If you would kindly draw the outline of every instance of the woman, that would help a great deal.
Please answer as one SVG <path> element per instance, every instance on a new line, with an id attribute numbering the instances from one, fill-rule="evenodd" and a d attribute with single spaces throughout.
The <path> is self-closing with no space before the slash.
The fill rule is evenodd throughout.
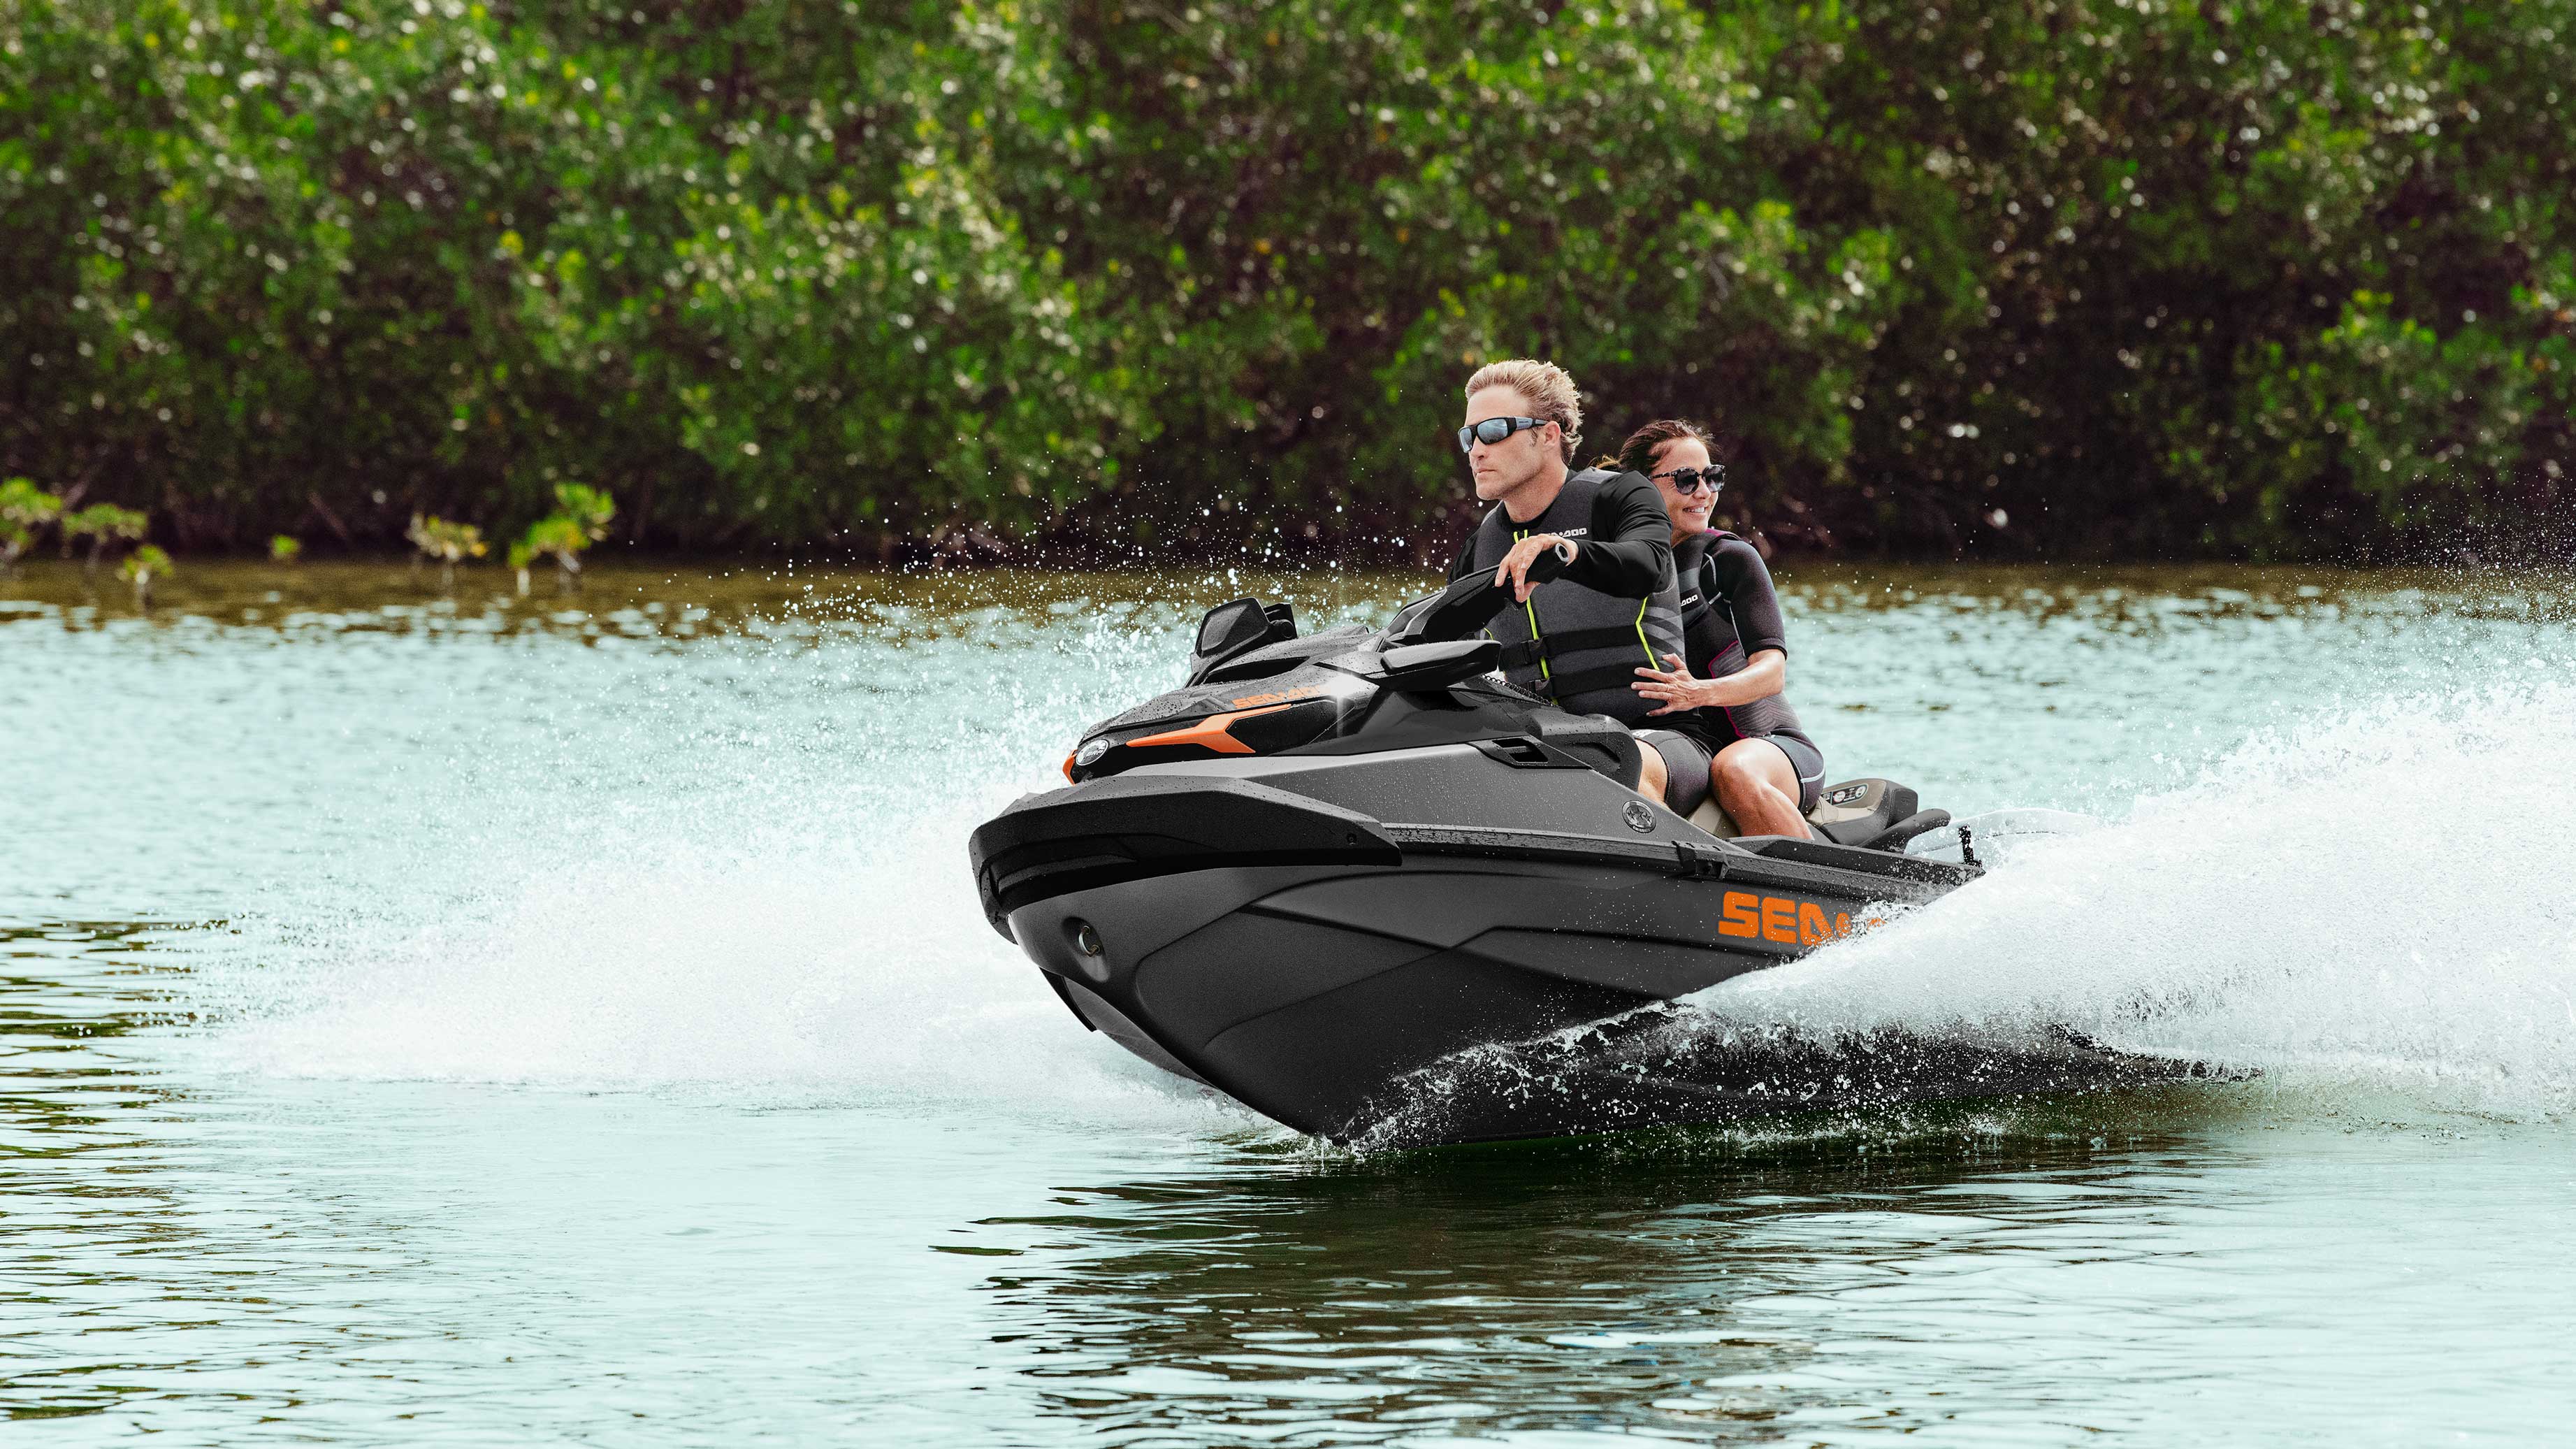
<path id="1" fill-rule="evenodd" d="M 1761 555 L 1748 541 L 1707 527 L 1724 475 L 1711 458 L 1708 435 L 1687 421 L 1668 419 L 1649 423 L 1626 439 L 1615 465 L 1648 475 L 1659 489 L 1672 522 L 1687 658 L 1670 660 L 1670 670 L 1638 669 L 1634 691 L 1660 704 L 1649 716 L 1666 718 L 1673 728 L 1643 732 L 1663 768 L 1664 801 L 1686 817 L 1713 787 L 1720 805 L 1744 834 L 1811 837 L 1804 815 L 1816 806 L 1824 775 L 1824 759 L 1785 700 L 1785 642 L 1778 598 Z"/>

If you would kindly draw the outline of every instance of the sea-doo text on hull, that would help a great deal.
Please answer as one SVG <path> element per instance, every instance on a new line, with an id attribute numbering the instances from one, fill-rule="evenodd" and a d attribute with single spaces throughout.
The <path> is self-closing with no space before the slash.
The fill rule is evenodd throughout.
<path id="1" fill-rule="evenodd" d="M 970 852 L 987 918 L 1031 957 L 1076 1016 L 1146 1059 L 1303 1131 L 1349 1141 L 1406 1110 L 1410 1077 L 1465 1049 L 1516 1043 L 1634 1012 L 1807 953 L 1891 907 L 1927 901 L 1977 876 L 1979 868 L 1905 855 L 1904 841 L 1949 823 L 1900 784 L 1868 779 L 1831 787 L 1811 819 L 1819 838 L 1740 837 L 1711 805 L 1686 822 L 1636 796 L 1639 743 L 1615 720 L 1569 714 L 1492 676 L 1499 645 L 1470 636 L 1510 598 L 1481 573 L 1404 609 L 1381 634 L 1354 627 L 1299 638 L 1286 607 L 1238 599 L 1205 617 L 1186 686 L 1094 727 L 1065 766 L 1072 787 L 1024 798 L 974 832 Z M 1440 1116 L 1425 1136 L 1463 1141 L 1638 1125 L 1638 1109 L 1558 1100 L 1524 1115 L 1493 1103 Z M 1720 1062 L 1714 1088 L 1660 1094 L 1662 1118 L 1706 1119 L 1793 1104 L 1726 1089 Z M 1930 1095 L 1976 1090 L 1977 1075 L 1951 1072 Z"/>

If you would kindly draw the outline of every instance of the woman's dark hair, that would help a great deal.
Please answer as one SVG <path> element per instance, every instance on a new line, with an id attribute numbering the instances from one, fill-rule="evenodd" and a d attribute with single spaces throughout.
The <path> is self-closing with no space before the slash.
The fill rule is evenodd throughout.
<path id="1" fill-rule="evenodd" d="M 1683 438 L 1695 439 L 1714 452 L 1715 442 L 1711 435 L 1692 422 L 1674 417 L 1649 422 L 1628 436 L 1614 459 L 1605 459 L 1602 466 L 1652 475 L 1656 451 L 1665 444 Z"/>

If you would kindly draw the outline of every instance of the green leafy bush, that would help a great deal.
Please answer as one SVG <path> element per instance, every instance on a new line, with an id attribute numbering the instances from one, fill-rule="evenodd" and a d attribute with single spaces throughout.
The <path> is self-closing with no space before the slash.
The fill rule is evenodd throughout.
<path id="1" fill-rule="evenodd" d="M 610 493 L 583 485 L 565 484 L 555 488 L 557 511 L 534 523 L 508 553 L 510 566 L 518 572 L 520 594 L 528 592 L 526 569 L 539 556 L 553 557 L 558 564 L 560 585 L 567 591 L 579 584 L 580 556 L 593 542 L 604 540 L 617 511 Z"/>
<path id="2" fill-rule="evenodd" d="M 165 576 L 174 571 L 175 566 L 166 552 L 154 544 L 141 544 L 119 564 L 118 575 L 133 585 L 138 608 L 149 608 L 152 583 L 156 576 Z"/>
<path id="3" fill-rule="evenodd" d="M 91 540 L 84 573 L 94 575 L 107 550 L 119 543 L 139 542 L 148 530 L 148 517 L 145 513 L 108 504 L 97 504 L 63 516 L 60 527 L 66 553 L 82 537 Z"/>
<path id="4" fill-rule="evenodd" d="M 1712 418 L 1739 441 L 1732 505 L 1795 547 L 2278 555 L 2417 546 L 2466 524 L 2519 529 L 2567 510 L 2576 368 L 2576 0 L 2180 7 L 2167 0 L 2009 0 L 1958 10 L 1877 0 L 1703 8 L 1667 0 L 1464 7 L 1413 0 L 686 5 L 670 0 L 61 1 L 0 12 L 0 348 L 0 464 L 76 496 L 150 504 L 178 546 L 233 546 L 317 523 L 356 541 L 395 539 L 415 513 L 510 529 L 554 513 L 558 484 L 620 478 L 627 536 L 666 546 L 984 544 L 1034 536 L 1161 544 L 1260 532 L 1296 547 L 1424 548 L 1470 509 L 1450 446 L 1464 372 L 1490 355 L 1553 355 L 1587 387 L 1592 447 L 1666 412 Z"/>
<path id="5" fill-rule="evenodd" d="M 61 498 L 36 487 L 30 478 L 14 477 L 0 482 L 0 573 L 13 570 L 17 561 L 34 541 L 36 530 L 56 520 L 61 514 Z"/>
<path id="6" fill-rule="evenodd" d="M 404 535 L 420 555 L 439 564 L 441 589 L 452 587 L 455 566 L 466 559 L 484 556 L 488 548 L 477 525 L 450 522 L 437 517 L 415 514 Z"/>

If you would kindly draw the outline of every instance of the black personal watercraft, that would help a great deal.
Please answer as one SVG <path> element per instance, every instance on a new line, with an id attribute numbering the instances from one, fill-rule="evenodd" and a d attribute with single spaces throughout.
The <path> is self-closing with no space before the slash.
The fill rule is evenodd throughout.
<path id="1" fill-rule="evenodd" d="M 1870 778 L 1830 786 L 1809 819 L 1817 838 L 1742 837 L 1712 802 L 1686 821 L 1638 797 L 1640 743 L 1614 719 L 1572 715 L 1501 680 L 1496 642 L 1473 636 L 1510 598 L 1481 572 L 1404 608 L 1381 633 L 1355 625 L 1300 638 L 1288 607 L 1242 598 L 1209 611 L 1199 629 L 1186 685 L 1091 728 L 1064 765 L 1071 787 L 1023 798 L 972 833 L 970 855 L 987 919 L 1027 953 L 1076 1017 L 1162 1069 L 1217 1089 L 1288 1126 L 1337 1140 L 1383 1140 L 1392 1121 L 1407 1144 L 1545 1135 L 1837 1105 L 1855 1094 L 1851 1063 L 1811 1043 L 1774 1041 L 1696 1055 L 1692 1072 L 1648 1074 L 1618 1059 L 1660 1004 L 1804 954 L 1897 908 L 1930 900 L 1982 874 L 1969 844 L 1961 864 L 1904 854 L 1905 842 L 1950 823 L 1902 784 Z M 1881 1068 L 1860 1073 L 1874 1101 L 2091 1085 L 2128 1061 L 2071 1037 L 2033 1055 L 1884 1041 L 1860 1049 Z M 1535 1058 L 1552 1063 L 1544 1093 L 1516 1068 L 1493 1090 L 1475 1084 Z"/>

